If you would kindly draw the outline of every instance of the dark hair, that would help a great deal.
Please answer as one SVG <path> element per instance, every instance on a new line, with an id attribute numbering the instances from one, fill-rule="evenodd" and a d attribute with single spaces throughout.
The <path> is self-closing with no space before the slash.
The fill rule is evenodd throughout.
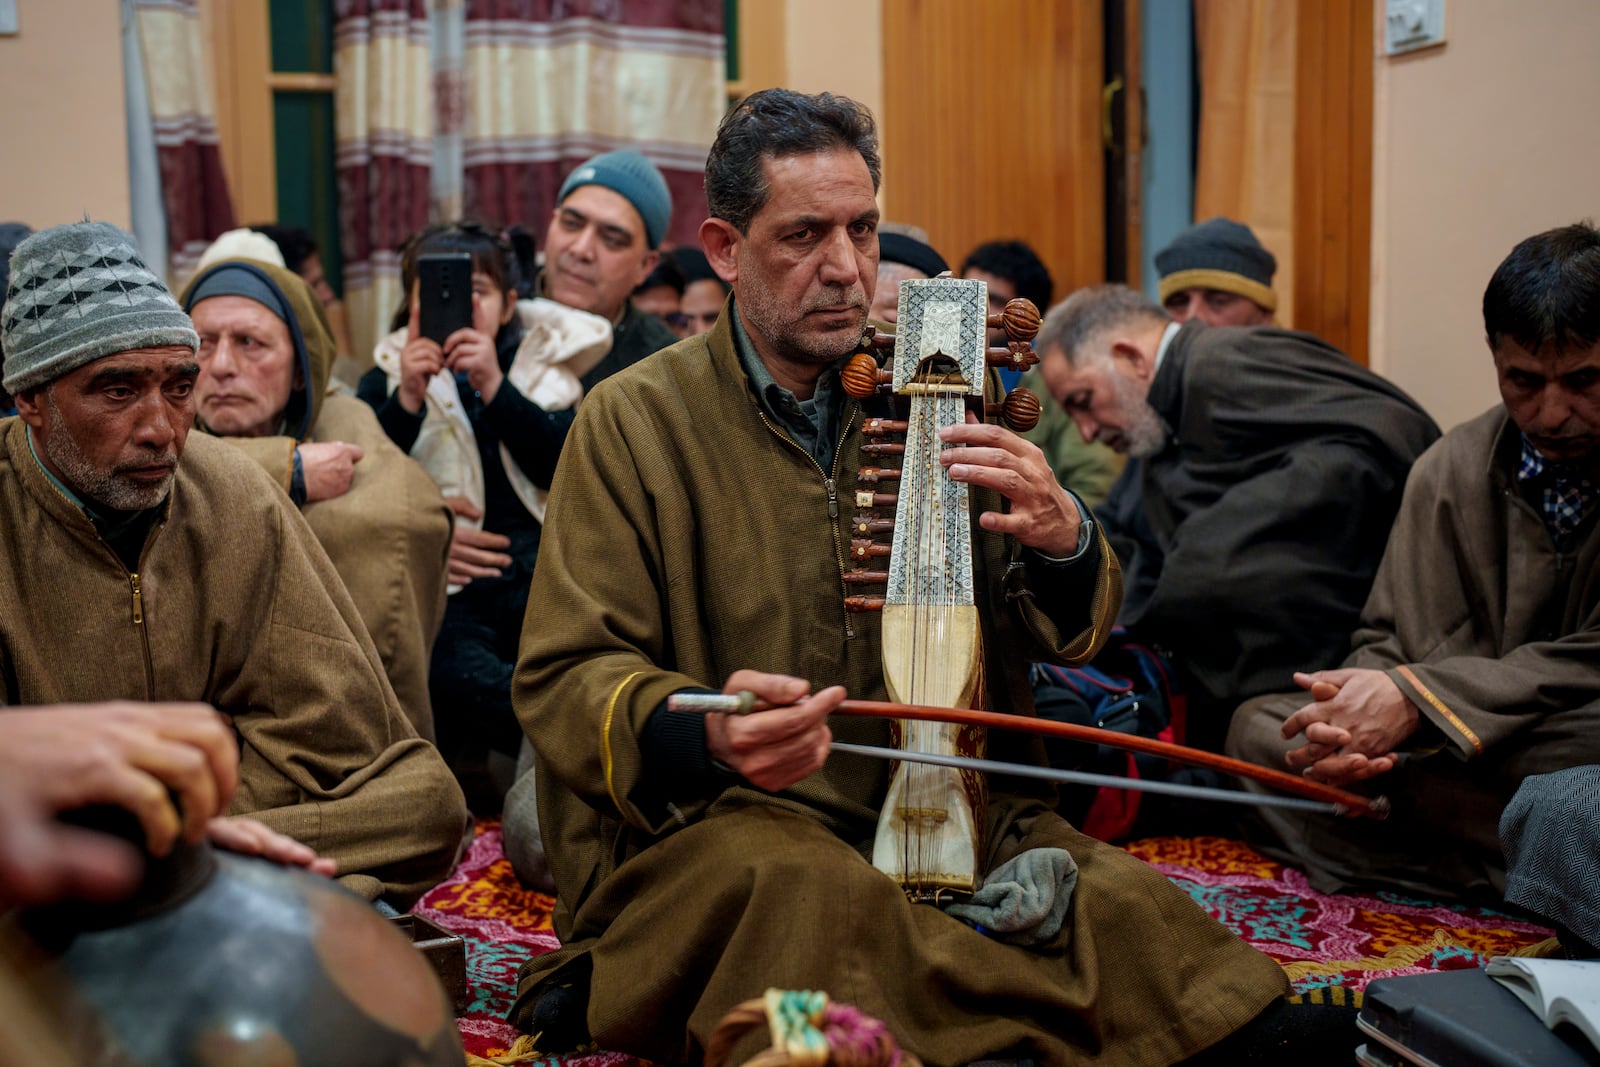
<path id="1" fill-rule="evenodd" d="M 267 236 L 278 248 L 288 269 L 297 273 L 304 262 L 319 252 L 319 246 L 314 236 L 306 229 L 274 224 L 251 225 L 249 229 Z"/>
<path id="2" fill-rule="evenodd" d="M 1053 279 L 1044 263 L 1030 246 L 1019 240 L 1003 240 L 984 243 L 973 250 L 961 265 L 960 274 L 964 276 L 971 267 L 1010 281 L 1016 290 L 1017 296 L 1030 300 L 1039 309 L 1048 309 L 1053 299 Z"/>
<path id="3" fill-rule="evenodd" d="M 536 296 L 535 281 L 538 271 L 536 242 L 533 234 L 520 223 L 513 223 L 503 231 L 502 236 L 509 244 L 515 269 L 515 287 L 521 299 L 531 299 Z"/>
<path id="4" fill-rule="evenodd" d="M 1546 231 L 1521 241 L 1495 271 L 1482 299 L 1485 327 L 1490 347 L 1495 349 L 1506 336 L 1533 354 L 1547 344 L 1558 350 L 1587 349 L 1600 341 L 1600 233 L 1591 221 L 1587 221 Z"/>
<path id="5" fill-rule="evenodd" d="M 391 321 L 391 330 L 405 329 L 409 321 L 411 294 L 416 277 L 418 259 L 425 254 L 465 252 L 471 256 L 473 272 L 486 274 L 503 293 L 516 293 L 517 275 L 510 245 L 493 230 L 478 221 L 460 220 L 455 222 L 432 224 L 408 238 L 401 255 L 402 300 Z"/>
<path id="6" fill-rule="evenodd" d="M 875 123 L 869 110 L 852 99 L 829 93 L 811 95 L 775 88 L 754 93 L 736 104 L 723 118 L 706 163 L 705 184 L 709 214 L 733 225 L 741 233 L 747 233 L 750 223 L 765 204 L 771 192 L 764 171 L 764 160 L 842 148 L 857 151 L 866 164 L 876 192 L 882 176 Z"/>
<path id="7" fill-rule="evenodd" d="M 662 285 L 670 287 L 681 296 L 686 288 L 686 279 L 675 260 L 669 255 L 662 255 L 655 267 L 634 290 L 634 295 Z"/>

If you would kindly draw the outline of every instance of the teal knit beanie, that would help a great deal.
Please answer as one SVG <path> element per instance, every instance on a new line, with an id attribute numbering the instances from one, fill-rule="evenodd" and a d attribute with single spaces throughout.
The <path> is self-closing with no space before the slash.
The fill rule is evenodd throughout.
<path id="1" fill-rule="evenodd" d="M 559 189 L 558 203 L 564 201 L 574 189 L 591 184 L 609 188 L 630 201 L 644 222 L 648 246 L 656 249 L 665 236 L 671 220 L 672 202 L 668 186 L 657 168 L 639 152 L 631 150 L 619 150 L 594 156 L 575 169 L 565 180 Z"/>

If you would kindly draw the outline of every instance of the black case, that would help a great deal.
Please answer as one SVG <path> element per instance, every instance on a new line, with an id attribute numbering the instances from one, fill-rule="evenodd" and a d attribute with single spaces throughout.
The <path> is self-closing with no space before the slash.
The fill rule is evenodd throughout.
<path id="1" fill-rule="evenodd" d="M 417 261 L 417 274 L 419 289 L 419 334 L 442 345 L 454 331 L 473 326 L 472 283 L 472 259 L 468 253 L 423 254 Z"/>
<path id="2" fill-rule="evenodd" d="M 1572 1044 L 1550 1031 L 1539 1018 L 1513 994 L 1480 969 L 1436 973 L 1378 980 L 1367 987 L 1357 1025 L 1369 1041 L 1357 1051 L 1357 1063 L 1374 1067 L 1389 1067 L 1400 1064 L 1424 1067 L 1595 1067 L 1600 1061 L 1581 1034 L 1574 1034 Z"/>

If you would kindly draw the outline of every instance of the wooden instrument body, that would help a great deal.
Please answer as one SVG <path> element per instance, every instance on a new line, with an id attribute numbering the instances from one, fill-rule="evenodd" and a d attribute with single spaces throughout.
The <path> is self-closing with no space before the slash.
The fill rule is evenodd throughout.
<path id="1" fill-rule="evenodd" d="M 981 702 L 983 657 L 974 588 L 969 494 L 965 484 L 952 480 L 939 460 L 941 427 L 964 422 L 969 403 L 982 397 L 985 367 L 986 285 L 941 277 L 901 283 L 899 330 L 893 362 L 893 388 L 910 406 L 882 622 L 882 645 L 886 684 L 892 701 L 965 708 Z M 969 895 L 981 884 L 986 787 L 981 774 L 903 762 L 894 771 L 875 839 L 873 863 L 899 881 L 915 900 L 945 900 Z M 981 757 L 985 748 L 982 728 L 897 719 L 896 747 L 909 751 Z"/>

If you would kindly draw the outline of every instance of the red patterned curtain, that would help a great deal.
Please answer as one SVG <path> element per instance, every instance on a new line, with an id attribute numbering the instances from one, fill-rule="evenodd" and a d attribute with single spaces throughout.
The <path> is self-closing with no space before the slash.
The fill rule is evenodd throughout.
<path id="1" fill-rule="evenodd" d="M 671 242 L 698 245 L 697 228 L 706 215 L 703 181 L 705 158 L 726 103 L 722 0 L 465 0 L 465 112 L 462 133 L 464 211 L 498 225 L 519 222 L 542 235 L 561 181 L 575 166 L 596 153 L 622 148 L 637 149 L 660 168 L 674 197 Z"/>
<path id="2" fill-rule="evenodd" d="M 197 0 L 137 0 L 135 7 L 139 43 L 155 139 L 167 230 L 170 277 L 186 278 L 211 240 L 234 226 L 234 214 L 222 166 Z"/>
<path id="3" fill-rule="evenodd" d="M 406 238 L 429 222 L 434 107 L 427 0 L 335 0 L 335 43 L 337 167 L 346 305 L 357 362 L 365 362 L 387 327 L 400 298 L 399 249 Z"/>

